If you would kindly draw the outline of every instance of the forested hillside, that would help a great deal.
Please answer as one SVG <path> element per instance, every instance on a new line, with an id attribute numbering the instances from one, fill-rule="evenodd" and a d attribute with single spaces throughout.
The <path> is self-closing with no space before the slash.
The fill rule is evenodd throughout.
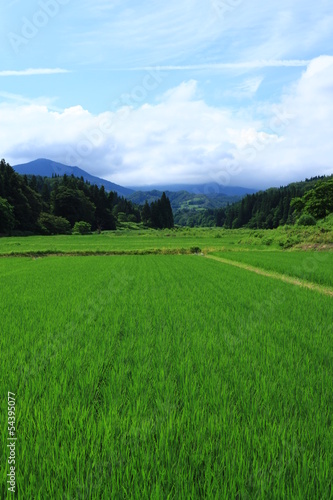
<path id="1" fill-rule="evenodd" d="M 324 217 L 333 211 L 332 205 L 333 195 L 333 176 L 327 177 L 316 177 L 297 183 L 292 183 L 285 187 L 273 188 L 244 197 L 241 201 L 226 208 L 215 211 L 215 222 L 217 226 L 228 228 L 239 228 L 243 227 L 263 229 L 272 229 L 282 225 L 289 224 L 291 225 L 303 221 L 307 224 L 315 224 L 317 220 Z"/>
<path id="2" fill-rule="evenodd" d="M 195 194 L 184 191 L 173 192 L 171 191 L 164 191 L 170 200 L 172 208 L 175 212 L 179 210 L 194 209 L 215 209 L 238 201 L 242 198 L 239 196 L 229 196 L 221 193 L 208 195 L 202 194 Z M 141 205 L 148 201 L 148 203 L 155 201 L 161 197 L 162 193 L 163 192 L 156 190 L 144 192 L 142 191 L 135 192 L 127 197 L 133 203 Z"/>
<path id="3" fill-rule="evenodd" d="M 2 160 L 0 166 L 0 234 L 70 234 L 78 222 L 86 223 L 85 228 L 93 231 L 114 230 L 119 224 L 143 222 L 146 226 L 154 228 L 171 228 L 176 224 L 186 226 L 215 226 L 233 229 L 244 227 L 258 229 L 272 229 L 286 224 L 315 225 L 317 220 L 321 219 L 333 212 L 333 176 L 325 177 L 317 177 L 283 187 L 270 189 L 247 195 L 240 201 L 219 209 L 207 208 L 208 197 L 181 192 L 177 193 L 162 193 L 155 191 L 148 193 L 138 193 L 134 198 L 138 204 L 146 197 L 145 204 L 138 205 L 112 191 L 107 193 L 103 186 L 92 185 L 84 179 L 66 175 L 59 177 L 24 176 L 17 174 L 9 164 Z M 217 200 L 212 197 L 209 201 L 214 208 L 214 203 L 221 203 L 221 199 Z M 173 215 L 172 203 L 180 208 Z"/>
<path id="4" fill-rule="evenodd" d="M 115 192 L 106 193 L 104 186 L 93 185 L 81 178 L 65 175 L 61 177 L 57 176 L 50 178 L 38 176 L 22 176 L 16 173 L 9 164 L 2 160 L 0 164 L 0 234 L 70 234 L 76 223 L 83 222 L 87 223 L 84 227 L 90 230 L 111 230 L 116 229 L 117 224 L 127 222 L 142 222 L 141 213 L 145 207 L 139 207 Z M 173 227 L 173 217 L 170 202 L 164 193 L 161 199 L 154 202 L 144 214 L 146 224 L 151 227 Z"/>
<path id="5" fill-rule="evenodd" d="M 211 226 L 215 225 L 214 209 L 215 210 L 241 200 L 241 196 L 237 195 L 228 195 L 221 193 L 204 194 L 187 192 L 182 190 L 177 192 L 171 191 L 166 191 L 166 195 L 170 200 L 171 205 L 174 215 L 174 222 L 178 225 L 191 227 L 196 226 Z M 158 190 L 150 191 L 138 191 L 130 195 L 128 199 L 137 204 L 141 205 L 146 202 L 151 203 L 162 197 L 162 192 Z"/>

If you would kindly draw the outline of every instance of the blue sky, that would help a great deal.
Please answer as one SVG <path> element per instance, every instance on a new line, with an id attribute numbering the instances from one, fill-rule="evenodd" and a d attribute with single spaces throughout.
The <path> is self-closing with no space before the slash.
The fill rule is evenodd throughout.
<path id="1" fill-rule="evenodd" d="M 333 53 L 333 13 L 330 1 L 271 0 L 267 5 L 258 0 L 177 0 L 162 1 L 104 0 L 11 0 L 1 8 L 0 27 L 0 155 L 13 164 L 43 157 L 74 165 L 123 185 L 211 182 L 260 188 L 283 184 L 315 175 L 332 173 Z"/>

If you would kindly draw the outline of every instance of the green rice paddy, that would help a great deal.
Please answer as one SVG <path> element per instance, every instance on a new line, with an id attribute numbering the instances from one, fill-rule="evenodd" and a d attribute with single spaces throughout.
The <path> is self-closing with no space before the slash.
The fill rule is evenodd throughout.
<path id="1" fill-rule="evenodd" d="M 197 255 L 128 255 L 124 256 L 52 256 L 40 258 L 0 258 L 1 342 L 1 391 L 5 416 L 8 390 L 16 394 L 16 461 L 17 499 L 116 499 L 120 498 L 179 499 L 185 498 L 244 499 L 271 498 L 332 499 L 333 441 L 332 412 L 333 391 L 332 298 L 311 290 L 274 280 Z M 278 262 L 278 272 L 295 263 L 283 259 L 292 254 L 261 252 L 269 262 Z M 16 239 L 27 250 L 50 246 L 50 239 L 28 241 Z M 1 498 L 11 497 L 6 485 L 7 465 L 1 468 Z M 315 275 L 327 285 L 332 278 L 330 253 L 326 271 Z M 7 418 L 2 420 L 1 444 L 6 458 Z M 138 249 L 140 238 L 126 239 L 126 249 Z M 72 239 L 72 248 L 89 246 L 88 239 Z M 191 236 L 188 246 L 198 245 L 198 235 Z M 154 247 L 155 242 L 142 242 L 142 248 Z M 109 237 L 114 248 L 121 237 Z M 247 258 L 250 253 L 238 253 L 237 258 Z M 4 254 L 5 242 L 0 240 L 0 249 Z M 164 236 L 162 249 L 171 237 Z"/>
<path id="2" fill-rule="evenodd" d="M 247 264 L 259 268 L 284 274 L 319 284 L 333 287 L 333 252 L 317 251 L 310 252 L 298 251 L 290 251 L 286 252 L 276 251 L 262 251 L 252 251 L 220 252 L 214 253 L 214 255 L 230 260 Z"/>

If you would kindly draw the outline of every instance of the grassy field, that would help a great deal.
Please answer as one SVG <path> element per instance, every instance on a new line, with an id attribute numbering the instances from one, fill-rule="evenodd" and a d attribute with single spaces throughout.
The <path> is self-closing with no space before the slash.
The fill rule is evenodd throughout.
<path id="1" fill-rule="evenodd" d="M 119 230 L 83 236 L 76 235 L 64 236 L 50 236 L 6 237 L 0 238 L 0 255 L 18 255 L 26 253 L 54 253 L 100 253 L 157 252 L 189 252 L 191 248 L 198 247 L 205 252 L 246 249 L 282 250 L 280 249 L 319 247 L 333 250 L 333 234 L 332 225 L 323 225 L 301 229 L 297 227 L 282 227 L 276 230 L 249 230 L 245 229 L 233 230 L 225 230 L 218 228 L 176 228 L 172 230 L 144 230 L 133 224 L 124 224 L 124 228 Z"/>
<path id="2" fill-rule="evenodd" d="M 5 413 L 7 391 L 16 393 L 17 477 L 18 498 L 54 499 L 183 498 L 271 498 L 332 499 L 333 431 L 331 420 L 333 393 L 332 299 L 317 292 L 273 280 L 196 255 L 119 256 L 19 258 L 0 259 L 1 343 L 1 385 Z M 158 245 L 159 237 L 132 236 L 103 236 L 106 248 L 133 249 Z M 51 240 L 56 248 L 65 248 L 71 237 L 12 240 L 26 249 L 48 248 Z M 88 248 L 90 237 L 73 239 L 70 248 Z M 2 419 L 2 449 L 6 455 L 7 421 Z M 1 468 L 1 498 L 6 498 L 6 470 Z M 189 237 L 188 246 L 200 245 L 198 233 Z M 173 241 L 163 233 L 160 248 Z M 5 253 L 7 241 L 0 241 L 1 252 Z M 100 235 L 91 237 L 92 249 Z M 238 233 L 238 238 L 259 238 Z M 187 237 L 183 235 L 180 245 L 184 245 Z M 218 245 L 226 244 L 213 236 Z"/>
<path id="3" fill-rule="evenodd" d="M 235 232 L 212 229 L 186 229 L 164 230 L 155 231 L 149 230 L 121 230 L 83 236 L 72 235 L 68 236 L 52 236 L 48 237 L 36 236 L 21 238 L 0 238 L 0 254 L 6 254 L 34 252 L 47 252 L 51 253 L 62 252 L 66 253 L 81 252 L 125 252 L 167 250 L 188 250 L 192 247 L 199 247 L 206 250 L 222 249 L 226 247 L 233 247 L 241 237 L 247 239 L 250 231 Z M 248 247 L 250 243 L 245 241 L 244 246 Z"/>
<path id="4" fill-rule="evenodd" d="M 264 251 L 255 251 L 215 252 L 214 255 L 233 261 L 245 263 L 255 267 L 284 274 L 312 282 L 333 287 L 333 252 L 328 252 L 322 251 L 318 252 L 290 251 L 286 252 L 276 251 L 262 252 Z"/>

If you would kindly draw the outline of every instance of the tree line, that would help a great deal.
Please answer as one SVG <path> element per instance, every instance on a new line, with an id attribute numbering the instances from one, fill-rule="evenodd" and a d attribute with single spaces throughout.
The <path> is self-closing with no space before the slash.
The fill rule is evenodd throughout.
<path id="1" fill-rule="evenodd" d="M 170 200 L 163 191 L 161 199 L 152 202 L 149 204 L 147 200 L 143 207 L 141 215 L 144 222 L 152 227 L 157 228 L 170 228 L 174 227 L 174 220 Z"/>
<path id="2" fill-rule="evenodd" d="M 160 199 L 149 206 L 149 214 L 146 206 L 138 206 L 114 192 L 107 193 L 103 186 L 92 185 L 84 179 L 65 175 L 61 177 L 57 176 L 50 178 L 38 176 L 24 176 L 17 174 L 14 170 L 5 160 L 1 160 L 0 167 L 0 234 L 70 234 L 76 223 L 84 222 L 90 225 L 92 231 L 115 230 L 118 224 L 122 222 L 143 222 L 153 228 L 173 227 L 173 217 L 170 202 L 164 193 Z"/>
<path id="3" fill-rule="evenodd" d="M 231 229 L 244 228 L 242 227 L 257 229 L 273 229 L 287 224 L 292 226 L 296 223 L 307 225 L 315 225 L 316 221 L 325 217 L 329 214 L 333 212 L 333 176 L 326 176 L 309 179 L 303 182 L 289 184 L 287 187 L 273 188 L 250 195 L 245 196 L 241 201 L 221 209 L 215 210 L 215 222 L 216 226 Z"/>
<path id="4" fill-rule="evenodd" d="M 160 199 L 141 205 L 137 205 L 114 192 L 107 193 L 103 186 L 99 187 L 74 176 L 54 176 L 50 178 L 38 176 L 24 176 L 17 174 L 5 160 L 1 160 L 0 167 L 0 234 L 70 234 L 77 222 L 85 222 L 93 231 L 114 230 L 120 223 L 129 222 L 138 223 L 143 222 L 146 226 L 154 228 L 173 228 L 175 222 L 169 198 L 163 193 Z M 185 224 L 191 227 L 200 226 L 215 226 L 230 229 L 245 228 L 262 229 L 273 229 L 286 224 L 298 224 L 309 225 L 333 212 L 333 176 L 308 179 L 303 182 L 293 183 L 285 187 L 275 188 L 245 196 L 241 201 L 219 209 L 177 211 L 175 215 L 176 222 L 181 225 Z"/>

